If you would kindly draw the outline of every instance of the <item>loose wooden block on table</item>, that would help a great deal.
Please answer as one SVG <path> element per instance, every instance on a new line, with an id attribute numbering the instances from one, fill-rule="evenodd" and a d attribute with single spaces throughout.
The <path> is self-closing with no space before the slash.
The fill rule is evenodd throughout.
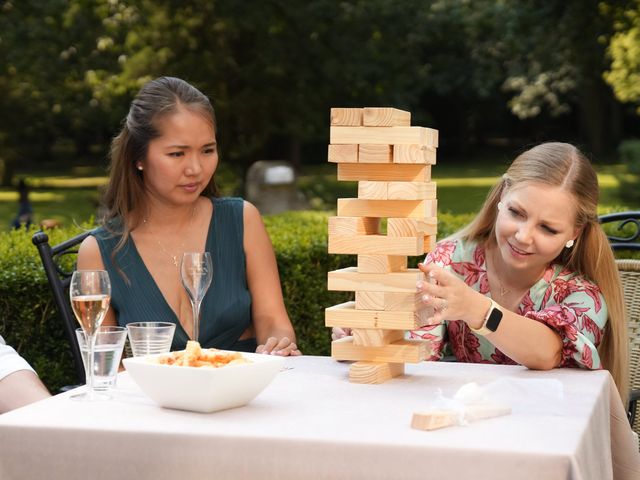
<path id="1" fill-rule="evenodd" d="M 435 236 L 437 232 L 437 217 L 433 217 L 417 219 L 413 218 L 387 218 L 387 235 L 389 236 L 408 237 L 422 234 L 423 235 Z"/>
<path id="2" fill-rule="evenodd" d="M 390 200 L 413 200 L 436 199 L 436 186 L 435 182 L 387 182 L 387 198 Z"/>
<path id="3" fill-rule="evenodd" d="M 358 163 L 358 145 L 342 144 L 330 144 L 328 147 L 328 161 L 334 163 Z"/>
<path id="4" fill-rule="evenodd" d="M 394 377 L 399 376 L 404 374 L 404 363 L 390 363 L 368 362 L 360 361 L 352 364 L 349 371 L 349 379 L 351 383 L 370 384 L 377 384 L 382 383 Z"/>
<path id="5" fill-rule="evenodd" d="M 393 162 L 393 150 L 392 145 L 364 144 L 359 144 L 358 149 L 358 163 L 365 164 L 384 164 Z"/>
<path id="6" fill-rule="evenodd" d="M 350 301 L 330 307 L 325 309 L 325 326 L 330 327 L 342 327 L 368 329 L 407 330 L 415 330 L 427 324 L 421 316 L 421 311 L 387 311 L 359 310 L 355 308 L 355 301 Z"/>
<path id="7" fill-rule="evenodd" d="M 410 126 L 411 122 L 411 112 L 400 110 L 395 108 L 381 107 L 365 107 L 363 110 L 363 126 Z"/>
<path id="8" fill-rule="evenodd" d="M 358 254 L 357 259 L 357 269 L 359 273 L 386 273 L 403 271 L 407 269 L 407 257 L 403 255 L 373 254 Z"/>
<path id="9" fill-rule="evenodd" d="M 424 218 L 437 216 L 437 199 L 421 200 L 378 200 L 345 198 L 337 200 L 337 216 L 385 217 Z"/>
<path id="10" fill-rule="evenodd" d="M 337 163 L 337 179 L 340 181 L 358 181 L 362 180 L 375 181 L 384 181 L 429 182 L 431 179 L 431 167 L 427 165 L 393 164 L 369 164 Z"/>
<path id="11" fill-rule="evenodd" d="M 503 405 L 490 404 L 486 405 L 467 405 L 462 413 L 454 410 L 437 410 L 426 412 L 418 412 L 413 414 L 411 425 L 412 428 L 424 430 L 433 430 L 459 424 L 462 422 L 470 422 L 507 415 L 511 413 L 511 408 Z"/>
<path id="12" fill-rule="evenodd" d="M 328 222 L 328 232 L 330 236 L 343 234 L 350 235 L 358 235 L 356 234 L 368 235 L 379 234 L 380 230 L 380 219 L 373 217 L 329 217 Z"/>
<path id="13" fill-rule="evenodd" d="M 402 340 L 382 346 L 354 346 L 352 337 L 346 337 L 332 342 L 332 357 L 341 360 L 365 361 L 399 363 L 418 363 L 426 358 L 428 347 L 427 342 L 420 340 Z"/>
<path id="14" fill-rule="evenodd" d="M 399 164 L 425 164 L 432 165 L 436 164 L 436 148 L 431 146 L 414 144 L 397 144 L 393 146 L 393 162 Z"/>
<path id="15" fill-rule="evenodd" d="M 438 147 L 438 131 L 430 128 L 411 126 L 400 126 L 384 127 L 330 126 L 330 144 L 380 144 L 385 145 L 408 144 L 432 147 Z"/>
<path id="16" fill-rule="evenodd" d="M 362 125 L 363 119 L 363 108 L 331 108 L 330 113 L 330 124 L 338 126 L 358 126 Z"/>
<path id="17" fill-rule="evenodd" d="M 404 331 L 395 329 L 396 330 L 369 328 L 365 329 L 361 328 L 352 329 L 353 344 L 356 346 L 384 346 L 404 339 Z"/>
<path id="18" fill-rule="evenodd" d="M 424 273 L 417 269 L 408 269 L 403 272 L 393 272 L 384 274 L 366 273 L 359 273 L 356 267 L 349 267 L 328 272 L 328 289 L 340 291 L 361 291 L 384 292 L 403 292 L 415 294 L 417 281 L 424 278 Z"/>
<path id="19" fill-rule="evenodd" d="M 385 235 L 352 235 L 330 234 L 328 240 L 328 253 L 333 254 L 372 254 L 405 255 L 416 256 L 424 253 L 424 237 L 420 236 L 416 237 L 389 237 Z"/>

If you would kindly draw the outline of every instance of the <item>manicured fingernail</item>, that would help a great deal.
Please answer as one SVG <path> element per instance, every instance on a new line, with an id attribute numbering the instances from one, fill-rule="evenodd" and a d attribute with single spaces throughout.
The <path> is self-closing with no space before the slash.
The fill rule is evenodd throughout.
<path id="1" fill-rule="evenodd" d="M 424 285 L 424 282 L 420 281 L 419 280 L 416 284 L 416 288 L 418 289 L 422 289 Z"/>
<path id="2" fill-rule="evenodd" d="M 428 276 L 431 278 L 435 278 L 435 273 L 433 270 L 428 272 Z"/>
<path id="3" fill-rule="evenodd" d="M 430 295 L 426 294 L 421 296 L 422 300 L 422 301 L 426 303 L 427 301 L 428 303 L 431 298 Z"/>

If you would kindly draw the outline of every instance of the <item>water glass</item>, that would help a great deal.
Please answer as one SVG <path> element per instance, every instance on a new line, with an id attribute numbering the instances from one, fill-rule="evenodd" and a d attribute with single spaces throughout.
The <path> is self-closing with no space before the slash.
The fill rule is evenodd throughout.
<path id="1" fill-rule="evenodd" d="M 118 326 L 102 326 L 97 330 L 94 351 L 93 371 L 94 379 L 93 387 L 95 391 L 101 392 L 106 392 L 115 387 L 116 383 L 117 375 L 127 335 L 127 328 Z M 84 365 L 87 369 L 88 353 L 88 344 L 86 335 L 81 327 L 76 330 L 76 335 L 81 352 Z"/>
<path id="2" fill-rule="evenodd" d="M 151 354 L 168 353 L 171 347 L 176 325 L 169 322 L 136 322 L 127 324 L 128 334 L 133 356 L 136 357 Z"/>

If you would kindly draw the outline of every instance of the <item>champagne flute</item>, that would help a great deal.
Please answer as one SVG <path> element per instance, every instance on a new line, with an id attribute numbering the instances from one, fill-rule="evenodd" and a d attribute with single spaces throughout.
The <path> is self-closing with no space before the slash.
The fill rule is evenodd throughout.
<path id="1" fill-rule="evenodd" d="M 192 339 L 197 341 L 199 334 L 199 319 L 201 302 L 211 284 L 213 272 L 211 256 L 209 252 L 197 253 L 199 252 L 185 252 L 182 257 L 180 273 L 182 283 L 190 299 L 192 305 L 193 321 L 193 330 Z"/>
<path id="2" fill-rule="evenodd" d="M 94 355 L 96 336 L 98 330 L 103 321 L 109 306 L 111 294 L 111 287 L 108 273 L 103 270 L 78 270 L 73 272 L 69 290 L 70 298 L 73 311 L 85 334 L 87 340 L 88 356 L 85 368 L 87 387 L 86 392 L 72 396 L 73 399 L 88 401 L 108 399 L 108 395 L 94 391 Z"/>

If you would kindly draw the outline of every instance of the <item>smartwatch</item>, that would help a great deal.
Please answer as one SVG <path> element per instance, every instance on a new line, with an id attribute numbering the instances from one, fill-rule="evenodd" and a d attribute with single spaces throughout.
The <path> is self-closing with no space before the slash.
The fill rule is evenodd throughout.
<path id="1" fill-rule="evenodd" d="M 476 329 L 470 326 L 471 331 L 477 334 L 484 336 L 488 334 L 496 331 L 503 317 L 503 313 L 497 303 L 492 299 L 490 299 L 491 303 L 490 307 L 486 315 L 483 323 L 480 328 Z"/>

